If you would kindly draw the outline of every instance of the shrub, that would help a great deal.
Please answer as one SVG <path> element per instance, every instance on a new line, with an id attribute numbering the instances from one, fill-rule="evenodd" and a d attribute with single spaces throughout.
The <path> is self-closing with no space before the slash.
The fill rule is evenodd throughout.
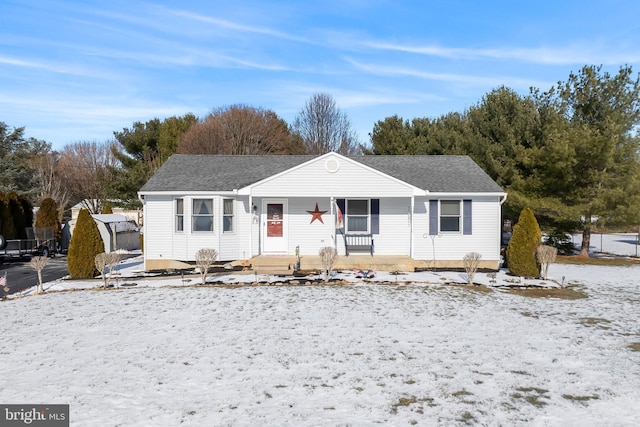
<path id="1" fill-rule="evenodd" d="M 463 262 L 469 285 L 473 285 L 473 279 L 480 263 L 481 259 L 481 254 L 475 252 L 471 252 L 466 254 L 463 258 Z"/>
<path id="2" fill-rule="evenodd" d="M 557 256 L 558 250 L 554 247 L 546 245 L 540 245 L 536 250 L 536 256 L 542 270 L 542 277 L 546 280 L 548 277 L 548 270 L 549 266 L 555 262 Z"/>
<path id="3" fill-rule="evenodd" d="M 76 225 L 69 245 L 67 261 L 68 265 L 68 270 L 72 278 L 92 278 L 96 276 L 97 272 L 95 265 L 95 257 L 100 253 L 104 252 L 104 243 L 94 220 L 86 209 L 81 209 L 77 219 Z"/>
<path id="4" fill-rule="evenodd" d="M 545 236 L 543 242 L 546 245 L 551 246 L 557 249 L 558 253 L 562 255 L 573 255 L 575 251 L 575 248 L 570 235 L 567 233 L 558 229 L 554 229 L 553 231 Z"/>
<path id="5" fill-rule="evenodd" d="M 324 280 L 326 282 L 329 280 L 330 274 L 333 268 L 334 263 L 337 257 L 337 253 L 334 247 L 327 246 L 320 249 L 319 254 L 320 255 L 323 268 Z"/>
<path id="6" fill-rule="evenodd" d="M 506 251 L 508 265 L 511 273 L 517 276 L 532 277 L 540 277 L 540 267 L 537 262 L 536 257 L 536 250 L 541 242 L 541 232 L 537 221 L 531 208 L 524 208 L 521 213 L 517 223 L 513 228 L 513 233 Z"/>
<path id="7" fill-rule="evenodd" d="M 196 264 L 199 269 L 201 277 L 201 284 L 206 284 L 206 280 L 208 272 L 210 268 L 214 263 L 217 258 L 218 254 L 217 250 L 212 248 L 202 248 L 197 251 L 196 256 Z"/>
<path id="8" fill-rule="evenodd" d="M 106 202 L 103 209 L 102 210 L 102 214 L 113 214 L 113 210 L 111 204 L 108 202 Z"/>

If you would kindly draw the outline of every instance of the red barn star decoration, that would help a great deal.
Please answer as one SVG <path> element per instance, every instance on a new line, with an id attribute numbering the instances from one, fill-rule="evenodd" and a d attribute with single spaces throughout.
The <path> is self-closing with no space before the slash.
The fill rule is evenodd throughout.
<path id="1" fill-rule="evenodd" d="M 324 224 L 322 217 L 322 215 L 326 213 L 328 211 L 320 211 L 318 207 L 318 203 L 316 203 L 315 210 L 313 211 L 307 211 L 308 213 L 312 215 L 312 220 L 311 218 L 310 224 L 314 222 L 317 218 L 320 222 Z"/>

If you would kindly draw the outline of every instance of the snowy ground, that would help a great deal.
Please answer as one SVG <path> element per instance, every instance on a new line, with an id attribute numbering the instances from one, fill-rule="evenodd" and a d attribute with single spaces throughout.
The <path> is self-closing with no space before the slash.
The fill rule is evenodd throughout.
<path id="1" fill-rule="evenodd" d="M 274 425 L 448 425 L 632 426 L 640 420 L 640 312 L 640 267 L 596 267 L 553 265 L 549 275 L 589 295 L 582 299 L 535 298 L 509 293 L 502 288 L 507 277 L 501 272 L 493 285 L 483 273 L 477 279 L 493 286 L 488 290 L 443 284 L 466 279 L 462 273 L 414 273 L 397 277 L 412 284 L 359 283 L 349 272 L 340 277 L 354 284 L 338 286 L 228 286 L 196 287 L 177 278 L 135 280 L 137 286 L 105 291 L 54 292 L 9 300 L 0 304 L 0 319 L 5 326 L 0 351 L 1 382 L 0 403 L 70 403 L 73 426 Z M 98 282 L 63 281 L 45 285 L 49 290 L 94 287 Z M 121 265 L 122 283 L 135 282 L 126 277 L 141 267 L 134 258 Z M 232 282 L 256 280 L 253 275 L 230 274 L 215 280 Z M 610 252 L 624 253 L 626 237 L 613 237 Z M 395 276 L 378 271 L 376 279 L 395 283 Z M 276 277 L 257 277 L 264 282 L 276 282 Z"/>

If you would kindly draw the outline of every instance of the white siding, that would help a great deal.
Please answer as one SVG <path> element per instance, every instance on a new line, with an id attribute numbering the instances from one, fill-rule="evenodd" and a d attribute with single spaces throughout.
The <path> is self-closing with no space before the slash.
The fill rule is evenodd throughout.
<path id="1" fill-rule="evenodd" d="M 411 198 L 382 198 L 380 201 L 380 233 L 374 236 L 374 254 L 379 255 L 410 255 L 410 218 Z"/>
<path id="2" fill-rule="evenodd" d="M 481 254 L 483 260 L 499 260 L 500 242 L 500 205 L 498 197 L 472 197 L 472 235 L 465 235 L 461 233 L 445 233 L 435 236 L 429 236 L 429 198 L 417 198 L 414 210 L 414 258 L 429 261 L 434 259 L 434 248 L 435 250 L 435 260 L 461 260 L 468 252 L 477 252 Z"/>
<path id="3" fill-rule="evenodd" d="M 226 196 L 216 196 L 209 194 L 194 195 L 184 196 L 184 231 L 178 232 L 174 230 L 175 218 L 175 199 L 182 196 L 147 196 L 145 200 L 145 218 L 144 235 L 145 243 L 144 254 L 146 259 L 162 259 L 184 261 L 195 261 L 195 255 L 200 248 L 213 248 L 218 250 L 218 260 L 223 261 L 250 258 L 249 228 L 251 224 L 251 217 L 248 202 L 248 197 L 237 198 Z M 191 232 L 192 216 L 192 200 L 196 198 L 213 199 L 214 225 L 214 232 Z M 235 199 L 235 231 L 230 233 L 223 233 L 223 201 L 226 197 Z"/>
<path id="4" fill-rule="evenodd" d="M 413 194 L 414 188 L 408 185 L 358 163 L 342 158 L 335 158 L 330 156 L 321 158 L 297 168 L 292 169 L 274 178 L 269 179 L 251 188 L 253 196 L 266 197 L 307 197 L 311 195 L 318 197 L 393 197 L 409 196 Z M 326 161 L 335 161 L 340 163 L 337 171 L 333 172 L 327 171 Z"/>

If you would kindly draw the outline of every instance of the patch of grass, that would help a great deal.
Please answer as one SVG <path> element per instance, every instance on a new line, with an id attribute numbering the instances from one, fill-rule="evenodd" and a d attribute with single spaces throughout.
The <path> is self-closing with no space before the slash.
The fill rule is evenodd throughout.
<path id="1" fill-rule="evenodd" d="M 475 418 L 470 412 L 466 411 L 461 415 L 460 421 L 468 425 L 474 425 L 476 424 L 476 420 Z"/>
<path id="2" fill-rule="evenodd" d="M 521 399 L 534 406 L 538 408 L 541 408 L 547 405 L 547 402 L 541 399 L 549 399 L 549 397 L 546 393 L 549 391 L 544 389 L 533 387 L 520 387 L 516 389 L 518 392 L 512 394 L 511 397 L 515 399 Z"/>
<path id="3" fill-rule="evenodd" d="M 640 259 L 633 258 L 619 257 L 604 258 L 602 257 L 588 257 L 590 258 L 574 256 L 558 256 L 555 263 L 562 264 L 585 265 L 608 266 L 635 266 L 640 265 Z"/>
<path id="4" fill-rule="evenodd" d="M 628 346 L 632 351 L 640 351 L 640 342 L 635 342 L 637 343 L 633 343 Z"/>
<path id="5" fill-rule="evenodd" d="M 581 291 L 575 289 L 569 288 L 536 289 L 517 289 L 513 288 L 506 291 L 506 292 L 526 297 L 541 298 L 553 298 L 573 300 L 577 299 L 588 298 L 587 294 Z"/>
<path id="6" fill-rule="evenodd" d="M 599 395 L 594 395 L 588 396 L 590 395 L 582 396 L 578 396 L 567 394 L 563 394 L 562 397 L 568 400 L 569 400 L 581 403 L 585 403 L 589 401 L 590 400 L 595 400 L 599 399 Z"/>
<path id="7" fill-rule="evenodd" d="M 606 330 L 610 329 L 606 324 L 610 323 L 610 321 L 606 319 L 602 318 L 596 318 L 589 317 L 585 318 L 581 318 L 578 322 L 579 323 L 586 326 L 596 326 L 600 329 L 602 329 Z"/>
<path id="8" fill-rule="evenodd" d="M 453 393 L 452 392 L 452 396 L 456 397 L 473 395 L 474 394 L 464 389 L 461 390 Z"/>
<path id="9" fill-rule="evenodd" d="M 419 405 L 415 410 L 415 412 L 422 414 L 424 413 L 424 406 L 421 404 L 425 404 L 430 407 L 437 406 L 437 404 L 433 403 L 433 398 L 427 397 L 418 398 L 412 395 L 407 397 L 400 397 L 397 402 L 391 405 L 391 412 L 396 414 L 399 407 L 408 407 L 415 404 Z"/>

